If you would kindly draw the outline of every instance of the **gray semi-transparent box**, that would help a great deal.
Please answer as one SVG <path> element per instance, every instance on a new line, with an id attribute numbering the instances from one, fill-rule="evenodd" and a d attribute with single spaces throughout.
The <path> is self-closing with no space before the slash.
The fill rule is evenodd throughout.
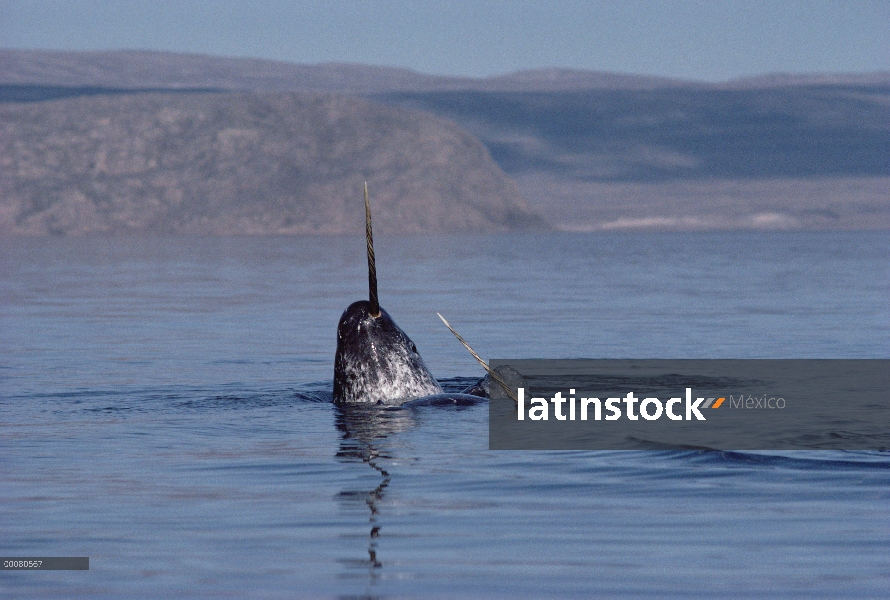
<path id="1" fill-rule="evenodd" d="M 667 449 L 764 450 L 793 450 L 816 449 L 889 451 L 890 447 L 890 359 L 674 360 L 497 360 L 490 361 L 491 368 L 508 369 L 518 403 L 492 384 L 489 423 L 489 448 L 494 450 L 525 449 L 562 450 Z"/>

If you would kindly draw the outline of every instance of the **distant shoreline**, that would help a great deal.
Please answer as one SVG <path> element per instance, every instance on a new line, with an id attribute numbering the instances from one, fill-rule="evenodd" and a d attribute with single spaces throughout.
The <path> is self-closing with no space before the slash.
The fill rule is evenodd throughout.
<path id="1" fill-rule="evenodd" d="M 555 230 L 890 230 L 890 72 L 860 74 L 768 75 L 716 84 L 612 73 L 546 69 L 479 79 L 425 75 L 402 69 L 342 64 L 303 65 L 273 61 L 153 52 L 67 52 L 0 50 L 0 234 L 194 233 L 199 234 L 344 234 L 360 230 L 350 199 L 367 179 L 380 212 L 380 232 L 408 233 Z"/>

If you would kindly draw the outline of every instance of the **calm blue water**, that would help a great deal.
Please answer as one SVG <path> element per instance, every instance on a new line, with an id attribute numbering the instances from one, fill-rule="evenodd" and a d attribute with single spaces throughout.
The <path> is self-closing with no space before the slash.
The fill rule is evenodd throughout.
<path id="1" fill-rule="evenodd" d="M 425 407 L 364 415 L 343 412 L 330 403 L 336 322 L 345 306 L 367 295 L 362 238 L 266 237 L 262 238 L 0 239 L 0 555 L 90 556 L 89 572 L 2 572 L 0 594 L 6 597 L 564 597 L 580 595 L 687 597 L 887 597 L 890 593 L 890 454 L 875 452 L 720 453 L 714 452 L 488 452 L 487 406 Z M 381 238 L 377 243 L 381 302 L 416 343 L 432 372 L 456 389 L 483 373 L 434 315 L 440 311 L 484 357 L 700 358 L 890 357 L 890 237 L 883 233 L 750 233 L 589 234 Z"/>

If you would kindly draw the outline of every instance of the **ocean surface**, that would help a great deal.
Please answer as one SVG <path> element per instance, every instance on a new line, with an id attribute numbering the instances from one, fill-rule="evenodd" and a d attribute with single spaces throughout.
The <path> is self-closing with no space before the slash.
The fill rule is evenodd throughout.
<path id="1" fill-rule="evenodd" d="M 3 238 L 0 242 L 0 550 L 3 556 L 90 556 L 90 571 L 0 571 L 0 597 L 129 598 L 683 597 L 890 598 L 890 453 L 826 451 L 764 452 L 670 451 L 489 451 L 487 401 L 467 406 L 426 406 L 384 411 L 345 411 L 330 403 L 336 323 L 345 306 L 368 295 L 362 237 Z M 440 311 L 484 358 L 890 358 L 890 237 L 885 233 L 722 232 L 380 237 L 376 247 L 381 303 L 415 342 L 430 369 L 454 391 L 484 374 L 434 314 Z"/>

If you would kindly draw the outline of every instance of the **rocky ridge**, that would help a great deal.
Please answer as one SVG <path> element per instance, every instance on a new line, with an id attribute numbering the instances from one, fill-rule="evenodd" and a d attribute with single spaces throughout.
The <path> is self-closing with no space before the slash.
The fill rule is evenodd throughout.
<path id="1" fill-rule="evenodd" d="M 424 113 L 331 94 L 277 93 L 144 93 L 74 97 L 49 102 L 0 103 L 0 232 L 7 234 L 170 233 L 232 234 L 334 234 L 360 231 L 363 227 L 361 186 L 367 180 L 375 202 L 375 230 L 389 232 L 501 231 L 547 227 L 546 222 L 529 208 L 515 187 L 478 140 L 452 122 Z"/>

